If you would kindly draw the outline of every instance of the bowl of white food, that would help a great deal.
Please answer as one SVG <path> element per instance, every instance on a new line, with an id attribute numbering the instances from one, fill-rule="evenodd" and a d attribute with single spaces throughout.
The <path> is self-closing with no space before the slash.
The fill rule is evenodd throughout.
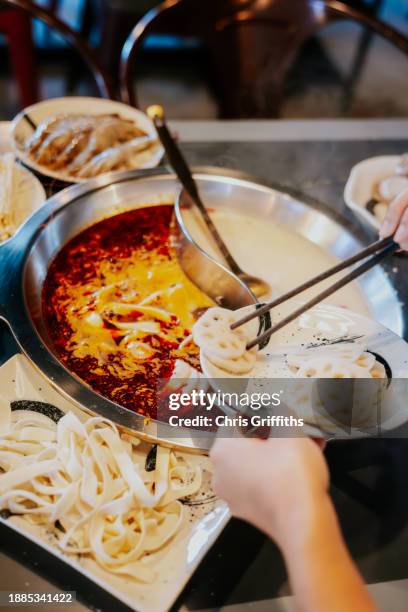
<path id="1" fill-rule="evenodd" d="M 402 192 L 408 189 L 408 153 L 401 156 L 394 155 L 373 157 L 361 161 L 352 168 L 344 192 L 344 199 L 346 204 L 360 219 L 363 223 L 378 231 L 386 214 L 391 201 Z"/>

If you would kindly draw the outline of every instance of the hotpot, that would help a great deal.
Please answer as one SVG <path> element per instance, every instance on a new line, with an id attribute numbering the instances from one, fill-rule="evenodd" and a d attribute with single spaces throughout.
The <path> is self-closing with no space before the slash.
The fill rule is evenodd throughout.
<path id="1" fill-rule="evenodd" d="M 149 420 L 99 395 L 60 362 L 47 333 L 42 312 L 42 287 L 51 261 L 64 244 L 87 227 L 107 217 L 141 206 L 173 202 L 181 189 L 173 174 L 161 168 L 145 171 L 135 171 L 98 177 L 86 183 L 67 188 L 51 198 L 25 222 L 12 238 L 0 245 L 0 316 L 9 326 L 21 350 L 59 392 L 73 401 L 89 414 L 97 414 L 110 419 L 133 434 L 150 441 L 158 441 L 158 422 L 153 419 Z M 209 167 L 195 168 L 194 174 L 205 201 L 213 208 L 230 206 L 243 213 L 251 206 L 251 213 L 274 219 L 321 246 L 338 257 L 344 258 L 356 251 L 362 244 L 343 225 L 328 214 L 272 188 L 241 172 Z M 394 290 L 384 271 L 380 268 L 369 271 L 360 281 L 370 307 L 376 319 L 401 335 L 403 326 L 401 308 Z M 209 444 L 208 438 L 193 437 L 187 429 L 182 437 L 172 438 L 172 427 L 160 423 L 160 442 L 183 448 L 206 450 Z M 256 302 L 255 298 L 243 288 L 242 305 Z M 192 242 L 187 236 L 181 236 L 181 241 Z"/>

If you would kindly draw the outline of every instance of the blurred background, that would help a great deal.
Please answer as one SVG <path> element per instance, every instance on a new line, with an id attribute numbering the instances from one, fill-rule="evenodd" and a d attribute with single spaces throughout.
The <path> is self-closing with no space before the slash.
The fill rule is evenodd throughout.
<path id="1" fill-rule="evenodd" d="M 169 118 L 188 119 L 204 119 L 244 117 L 307 118 L 348 117 L 408 117 L 408 55 L 370 29 L 363 27 L 353 18 L 326 17 L 324 2 L 293 0 L 168 0 L 158 17 L 152 10 L 159 4 L 153 0 L 42 0 L 30 3 L 41 7 L 75 30 L 79 40 L 91 45 L 113 89 L 115 97 L 121 97 L 120 58 L 123 46 L 132 29 L 139 23 L 139 34 L 143 29 L 143 41 L 137 43 L 129 78 L 138 98 L 132 102 L 142 108 L 154 102 L 164 104 Z M 69 46 L 56 29 L 37 19 L 32 20 L 10 3 L 0 1 L 0 118 L 9 119 L 24 106 L 40 99 L 68 95 L 95 95 L 95 89 L 77 44 Z M 369 16 L 371 23 L 382 22 L 390 25 L 403 35 L 408 36 L 408 0 L 347 0 L 344 4 Z"/>

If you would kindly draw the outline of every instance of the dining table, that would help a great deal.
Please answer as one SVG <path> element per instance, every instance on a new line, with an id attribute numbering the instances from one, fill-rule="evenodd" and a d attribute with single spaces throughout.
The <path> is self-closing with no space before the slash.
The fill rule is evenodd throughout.
<path id="1" fill-rule="evenodd" d="M 291 193 L 312 206 L 322 207 L 339 220 L 365 245 L 374 240 L 375 232 L 361 223 L 344 204 L 343 191 L 351 168 L 359 161 L 377 155 L 401 154 L 408 150 L 408 120 L 344 119 L 315 120 L 169 121 L 171 128 L 177 134 L 182 149 L 191 165 L 219 166 L 246 171 L 282 191 Z M 403 435 L 393 438 L 373 438 L 329 442 L 325 452 L 331 475 L 330 492 L 347 546 L 380 610 L 398 612 L 407 610 L 408 591 L 408 440 Z M 255 528 L 233 518 L 203 560 L 174 604 L 172 610 L 215 610 L 288 611 L 296 609 L 282 557 L 276 545 Z M 124 610 L 129 609 L 88 579 L 21 536 L 0 524 L 0 592 L 11 591 L 47 592 L 74 591 L 77 599 L 69 608 L 74 612 L 86 610 Z M 383 264 L 398 296 L 403 317 L 404 335 L 408 341 L 408 255 L 399 252 Z M 8 328 L 0 321 L 0 365 L 19 350 Z M 0 121 L 0 152 L 8 151 L 10 123 Z M 55 187 L 48 185 L 48 196 Z M 51 604 L 46 609 L 59 609 Z"/>

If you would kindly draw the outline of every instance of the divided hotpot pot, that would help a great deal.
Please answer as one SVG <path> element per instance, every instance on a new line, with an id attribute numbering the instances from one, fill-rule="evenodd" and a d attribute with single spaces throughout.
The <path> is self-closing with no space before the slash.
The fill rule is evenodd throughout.
<path id="1" fill-rule="evenodd" d="M 158 441 L 185 449 L 207 450 L 210 438 L 192 436 L 187 429 L 175 438 L 171 427 L 161 423 L 159 434 L 157 420 L 149 420 L 99 395 L 72 373 L 59 361 L 46 330 L 42 310 L 42 287 L 51 261 L 64 244 L 84 229 L 105 218 L 140 206 L 174 202 L 181 189 L 175 176 L 164 169 L 154 169 L 98 177 L 84 184 L 76 185 L 58 193 L 25 222 L 12 238 L 0 245 L 0 316 L 9 326 L 22 351 L 49 381 L 55 387 L 90 414 L 97 414 L 110 419 L 120 426 L 149 441 Z M 251 213 L 274 219 L 315 242 L 338 257 L 347 257 L 362 245 L 349 231 L 328 214 L 259 182 L 254 178 L 239 172 L 200 166 L 194 173 L 204 199 L 212 207 L 231 207 L 244 213 L 251 206 Z M 393 288 L 382 268 L 371 271 L 361 279 L 366 298 L 376 319 L 397 333 L 402 333 L 402 311 Z M 242 305 L 255 302 L 254 298 L 243 290 Z M 320 231 L 313 233 L 309 229 L 317 224 Z M 382 287 L 381 294 L 375 290 L 378 286 Z"/>

